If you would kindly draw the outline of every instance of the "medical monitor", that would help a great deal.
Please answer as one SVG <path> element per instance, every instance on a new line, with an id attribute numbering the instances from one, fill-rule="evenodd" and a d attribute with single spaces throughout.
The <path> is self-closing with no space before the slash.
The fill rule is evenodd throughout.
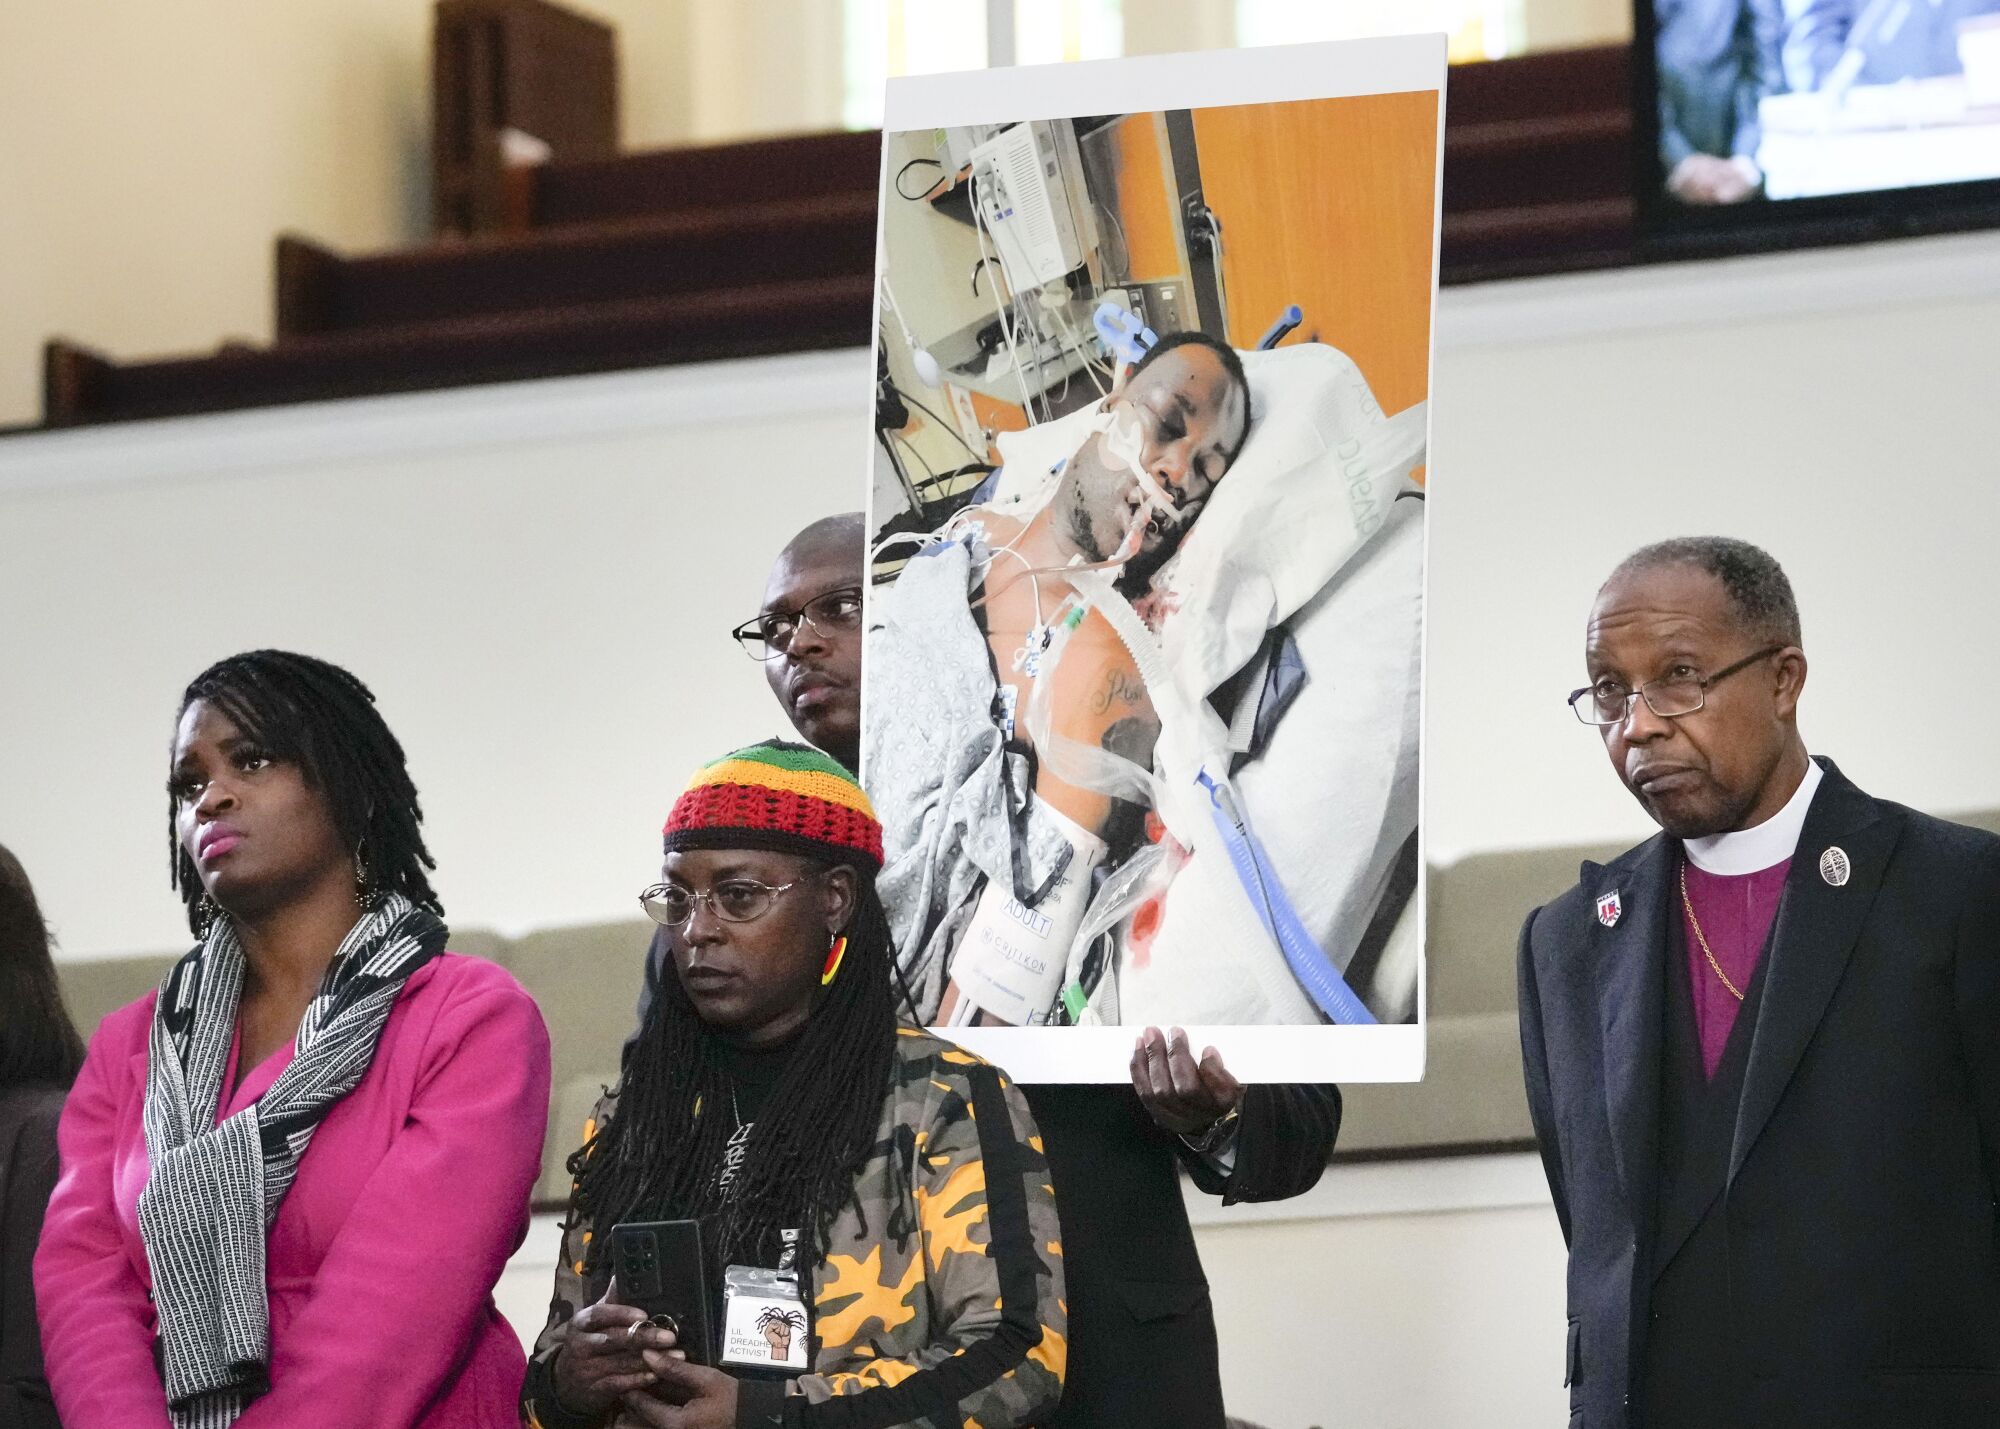
<path id="1" fill-rule="evenodd" d="M 2000 223 L 2000 0 L 1635 0 L 1635 174 L 1643 229 L 1654 241 L 1729 239 L 1744 248 L 1854 239 Z"/>

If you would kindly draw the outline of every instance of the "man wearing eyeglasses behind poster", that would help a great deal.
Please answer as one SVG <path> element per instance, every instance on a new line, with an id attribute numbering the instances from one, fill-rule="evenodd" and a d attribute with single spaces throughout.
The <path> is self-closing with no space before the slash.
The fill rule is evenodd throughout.
<path id="1" fill-rule="evenodd" d="M 1646 547 L 1623 562 L 1600 590 L 1585 635 L 1590 683 L 1570 695 L 1571 710 L 1600 735 L 1617 775 L 1663 832 L 1604 866 L 1585 862 L 1578 885 L 1529 917 L 1519 944 L 1520 1018 L 1528 1101 L 1569 1255 L 1567 1375 L 1574 1425 L 1961 1429 L 2000 1421 L 2000 838 L 1864 795 L 1830 761 L 1809 759 L 1796 719 L 1807 668 L 1791 584 L 1769 554 L 1738 540 L 1694 537 Z"/>
<path id="2" fill-rule="evenodd" d="M 1041 1130 L 1063 1221 L 1069 1352 L 1063 1400 L 1047 1429 L 1169 1424 L 1179 1429 L 1224 1429 L 1214 1313 L 1180 1186 L 1183 1166 L 1201 1190 L 1229 1202 L 1286 1200 L 1312 1189 L 1327 1164 L 1341 1121 L 1337 1087 L 1239 1084 L 1213 1050 L 1202 1056 L 1183 1033 L 1148 1028 L 1136 1038 L 1130 1087 L 1048 1084 L 1023 1087 Z M 814 522 L 791 541 L 773 565 L 761 611 L 730 633 L 765 667 L 769 684 L 799 733 L 852 770 L 858 761 L 862 644 L 860 595 L 867 565 L 865 518 L 858 511 Z M 643 1023 L 664 968 L 670 968 L 670 937 L 663 927 L 649 951 L 637 1022 Z"/>
<path id="3" fill-rule="evenodd" d="M 852 772 L 860 768 L 861 619 L 864 599 L 855 557 L 867 541 L 861 513 L 844 513 L 814 522 L 799 533 L 779 555 L 770 573 L 760 614 L 730 632 L 752 657 L 763 661 L 767 680 L 797 731 Z"/>

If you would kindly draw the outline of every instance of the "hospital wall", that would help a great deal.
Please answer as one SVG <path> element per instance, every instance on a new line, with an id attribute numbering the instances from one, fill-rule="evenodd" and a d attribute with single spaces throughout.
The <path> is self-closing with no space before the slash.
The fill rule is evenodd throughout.
<path id="1" fill-rule="evenodd" d="M 910 200 L 885 192 L 880 231 L 888 299 L 879 314 L 880 339 L 891 379 L 899 390 L 930 410 L 909 406 L 910 424 L 897 435 L 897 448 L 913 480 L 949 472 L 970 461 L 987 459 L 990 452 L 981 441 L 961 441 L 957 427 L 943 424 L 953 419 L 948 395 L 919 376 L 909 338 L 926 347 L 973 323 L 997 317 L 996 276 L 987 274 L 977 288 L 967 280 L 981 262 L 981 239 L 970 226 L 947 217 L 922 199 Z M 906 194 L 924 194 L 939 181 L 939 171 L 933 165 L 937 150 L 931 129 L 885 134 L 884 174 Z M 1018 405 L 999 415 L 1002 404 L 991 404 L 996 428 L 1010 431 L 1026 424 Z"/>
<path id="2" fill-rule="evenodd" d="M 182 937 L 164 849 L 163 763 L 177 691 L 209 659 L 262 642 L 297 645 L 348 663 L 372 683 L 410 754 L 453 921 L 511 932 L 629 915 L 670 796 L 695 761 L 780 724 L 759 672 L 723 634 L 756 606 L 764 560 L 797 522 L 853 504 L 866 468 L 867 357 L 840 353 L 66 432 L 0 442 L 0 835 L 34 876 L 67 959 L 172 948 Z M 1647 827 L 1560 700 L 1577 681 L 1583 612 L 1600 577 L 1632 545 L 1676 532 L 1727 531 L 1768 544 L 1795 575 L 1812 665 L 1802 720 L 1807 739 L 1871 789 L 1935 811 L 2000 806 L 2000 760 L 1987 733 L 2000 684 L 1990 631 L 2000 586 L 1994 331 L 2000 331 L 2000 235 L 1446 290 L 1440 301 L 1430 510 L 1432 571 L 1426 827 L 1434 863 L 1488 850 L 1641 836 Z M 1368 1424 L 1458 1423 L 1474 1389 L 1487 1425 L 1547 1423 L 1560 1408 L 1561 1268 L 1552 1215 L 1519 1160 L 1472 1157 L 1384 1181 L 1382 1168 L 1338 1168 L 1299 1221 L 1219 1219 L 1202 1224 L 1232 1401 L 1278 1429 L 1341 1420 L 1354 1394 L 1384 1407 Z"/>
<path id="3" fill-rule="evenodd" d="M 1291 303 L 1306 313 L 1298 336 L 1342 346 L 1370 376 L 1377 398 L 1392 412 L 1424 398 L 1428 387 L 1423 338 L 1431 310 L 1439 119 L 1434 94 L 1415 92 L 1269 105 L 1221 106 L 1192 112 L 1205 203 L 1222 223 L 1228 339 L 1241 346 L 1253 345 Z"/>

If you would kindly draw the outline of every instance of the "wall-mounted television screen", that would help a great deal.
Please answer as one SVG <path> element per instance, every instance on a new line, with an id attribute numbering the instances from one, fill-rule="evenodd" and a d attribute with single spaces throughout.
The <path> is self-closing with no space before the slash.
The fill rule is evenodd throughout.
<path id="1" fill-rule="evenodd" d="M 1639 192 L 1650 230 L 1667 234 L 1787 226 L 1808 217 L 1910 226 L 2000 212 L 2000 0 L 1635 0 Z"/>

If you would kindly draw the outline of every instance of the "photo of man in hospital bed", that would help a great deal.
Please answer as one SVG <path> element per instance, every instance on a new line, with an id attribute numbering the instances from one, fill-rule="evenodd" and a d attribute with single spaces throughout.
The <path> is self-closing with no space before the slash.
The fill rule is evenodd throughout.
<path id="1" fill-rule="evenodd" d="M 1385 416 L 1353 361 L 1318 341 L 1241 352 L 1196 331 L 1162 334 L 1122 365 L 1108 397 L 997 440 L 1002 464 L 974 499 L 933 532 L 890 539 L 916 551 L 868 602 L 863 770 L 889 840 L 881 887 L 919 1012 L 931 1023 L 1030 1026 L 1398 1022 L 1415 1020 L 1419 964 L 1414 915 L 1423 572 L 1423 404 Z"/>

